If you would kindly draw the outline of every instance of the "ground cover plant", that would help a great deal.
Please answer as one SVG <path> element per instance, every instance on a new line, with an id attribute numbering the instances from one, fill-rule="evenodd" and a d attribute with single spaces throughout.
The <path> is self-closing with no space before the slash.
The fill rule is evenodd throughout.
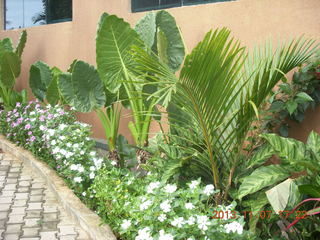
<path id="1" fill-rule="evenodd" d="M 318 136 L 312 132 L 306 145 L 300 142 L 271 134 L 256 136 L 252 130 L 256 124 L 267 124 L 259 117 L 267 101 L 271 102 L 279 100 L 272 92 L 275 86 L 282 82 L 280 89 L 289 93 L 290 85 L 285 82 L 287 73 L 312 59 L 318 48 L 314 40 L 298 38 L 274 47 L 268 44 L 250 52 L 231 36 L 231 32 L 226 28 L 209 31 L 194 49 L 185 56 L 185 49 L 180 31 L 173 17 L 165 11 L 147 13 L 133 29 L 124 19 L 104 13 L 98 25 L 96 45 L 97 68 L 81 60 L 74 60 L 66 72 L 41 62 L 31 65 L 29 82 L 33 93 L 40 102 L 25 104 L 17 103 L 14 109 L 0 112 L 1 132 L 15 143 L 28 149 L 45 161 L 61 175 L 80 198 L 110 225 L 119 239 L 151 240 L 188 239 L 261 239 L 293 235 L 290 231 L 302 232 L 295 239 L 308 236 L 307 230 L 317 233 L 317 217 L 313 216 L 314 224 L 307 228 L 304 220 L 289 228 L 292 218 L 281 219 L 277 213 L 292 208 L 320 186 L 313 184 L 317 179 L 319 152 L 316 147 L 319 141 Z M 99 158 L 94 150 L 94 141 L 90 139 L 90 126 L 76 121 L 72 111 L 88 112 L 96 111 L 103 125 L 109 150 L 108 158 Z M 302 105 L 310 103 L 309 86 L 316 93 L 313 81 L 298 81 L 300 85 L 285 105 L 290 115 L 299 110 L 297 105 L 294 110 L 292 101 L 298 100 Z M 131 146 L 118 134 L 119 122 L 122 115 L 121 108 L 131 108 L 133 117 L 128 127 L 135 142 Z M 151 120 L 157 121 L 162 129 L 153 139 L 149 139 Z M 168 117 L 169 130 L 163 132 L 161 116 L 164 112 Z M 260 219 L 258 215 L 262 210 L 275 213 L 268 219 Z M 269 158 L 275 155 L 282 161 L 276 164 L 268 164 Z M 252 211 L 254 218 L 243 218 L 246 211 Z M 318 69 L 315 64 L 306 71 Z M 298 177 L 292 177 L 295 172 L 299 173 Z M 305 208 L 313 209 L 310 205 Z"/>

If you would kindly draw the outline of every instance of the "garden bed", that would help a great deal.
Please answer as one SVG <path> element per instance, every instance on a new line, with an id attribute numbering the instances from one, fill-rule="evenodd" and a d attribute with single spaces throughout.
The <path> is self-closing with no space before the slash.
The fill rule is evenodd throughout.
<path id="1" fill-rule="evenodd" d="M 92 239 L 97 240 L 115 240 L 116 238 L 108 225 L 102 223 L 100 217 L 85 206 L 73 192 L 59 176 L 46 164 L 34 157 L 32 153 L 8 141 L 5 137 L 1 135 L 0 138 L 0 148 L 5 152 L 9 153 L 22 160 L 26 164 L 32 167 L 33 170 L 39 175 L 46 180 L 46 182 L 50 188 L 54 193 L 59 201 L 63 206 L 67 212 L 89 235 Z"/>

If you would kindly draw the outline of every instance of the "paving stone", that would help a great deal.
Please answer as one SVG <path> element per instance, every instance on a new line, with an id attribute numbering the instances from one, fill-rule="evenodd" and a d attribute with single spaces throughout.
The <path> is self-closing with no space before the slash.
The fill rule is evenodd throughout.
<path id="1" fill-rule="evenodd" d="M 9 197 L 0 197 L 0 204 L 8 203 L 12 203 L 13 201 L 13 196 Z M 1 207 L 0 209 L 1 211 Z"/>
<path id="2" fill-rule="evenodd" d="M 11 191 L 2 191 L 2 196 L 0 197 L 7 196 L 14 196 L 15 195 L 15 191 L 9 190 Z"/>
<path id="3" fill-rule="evenodd" d="M 27 213 L 26 212 L 26 207 L 13 207 L 12 206 L 10 215 L 23 214 Z"/>
<path id="4" fill-rule="evenodd" d="M 43 195 L 31 195 L 29 199 L 29 202 L 42 202 L 43 200 Z"/>
<path id="5" fill-rule="evenodd" d="M 8 224 L 17 224 L 24 223 L 24 219 L 25 215 L 23 214 L 19 214 L 21 215 L 9 215 L 9 219 L 7 223 Z"/>
<path id="6" fill-rule="evenodd" d="M 17 183 L 18 181 L 18 179 L 16 178 L 8 178 L 7 180 L 6 178 L 6 183 Z"/>
<path id="7" fill-rule="evenodd" d="M 7 176 L 7 171 L 0 171 L 0 176 Z"/>
<path id="8" fill-rule="evenodd" d="M 60 236 L 59 239 L 62 240 L 76 240 L 77 235 L 69 235 L 65 236 Z"/>
<path id="9" fill-rule="evenodd" d="M 6 184 L 3 190 L 7 191 L 7 190 L 11 191 L 9 190 L 15 191 L 17 186 L 17 184 Z"/>
<path id="10" fill-rule="evenodd" d="M 27 200 L 25 199 L 22 199 L 18 200 L 14 200 L 13 205 L 13 207 L 22 207 L 27 206 Z"/>
<path id="11" fill-rule="evenodd" d="M 5 229 L 5 226 L 6 220 L 2 219 L 1 221 L 0 219 L 0 229 Z"/>
<path id="12" fill-rule="evenodd" d="M 39 230 L 41 229 L 37 228 L 24 228 L 22 229 L 23 231 L 22 237 L 38 237 L 39 235 Z"/>
<path id="13" fill-rule="evenodd" d="M 11 206 L 11 204 L 7 203 L 3 203 L 1 204 L 0 205 L 0 210 L 3 211 L 9 211 L 9 210 Z"/>
<path id="14" fill-rule="evenodd" d="M 16 195 L 15 199 L 20 200 L 27 200 L 29 197 L 29 193 L 16 193 Z"/>
<path id="15" fill-rule="evenodd" d="M 30 191 L 30 188 L 28 187 L 18 187 L 17 192 L 20 193 L 26 193 Z"/>
<path id="16" fill-rule="evenodd" d="M 30 181 L 20 181 L 19 184 L 20 187 L 29 187 L 31 185 Z"/>
<path id="17" fill-rule="evenodd" d="M 57 230 L 57 227 L 58 221 L 54 221 L 56 222 L 42 222 L 41 225 L 42 227 L 42 231 L 52 231 Z"/>
<path id="18" fill-rule="evenodd" d="M 17 233 L 11 234 L 9 234 L 5 233 L 4 236 L 4 240 L 17 240 L 21 239 L 19 238 L 20 234 L 15 234 Z"/>
<path id="19" fill-rule="evenodd" d="M 20 173 L 21 169 L 22 168 L 16 167 L 14 168 L 10 168 L 9 173 Z"/>
<path id="20" fill-rule="evenodd" d="M 11 166 L 4 166 L 0 165 L 0 171 L 8 171 L 10 167 Z"/>
<path id="21" fill-rule="evenodd" d="M 13 233 L 18 233 L 18 235 L 21 231 L 22 224 L 11 224 L 6 226 L 6 230 L 5 232 L 9 234 L 10 232 L 10 234 Z"/>
<path id="22" fill-rule="evenodd" d="M 42 208 L 42 204 L 44 203 L 40 202 L 32 202 L 31 204 L 31 201 L 28 205 L 27 211 L 28 210 L 41 210 Z"/>
<path id="23" fill-rule="evenodd" d="M 0 176 L 0 181 L 2 181 L 6 180 L 6 176 Z"/>
<path id="24" fill-rule="evenodd" d="M 33 189 L 30 191 L 30 195 L 42 195 L 44 190 L 45 189 Z"/>
<path id="25" fill-rule="evenodd" d="M 22 175 L 22 173 L 19 179 L 21 181 L 32 180 L 31 176 L 27 175 Z"/>
<path id="26" fill-rule="evenodd" d="M 32 211 L 26 211 L 26 218 L 40 218 L 41 216 L 41 211 L 39 210 L 34 210 Z"/>
<path id="27" fill-rule="evenodd" d="M 44 206 L 44 213 L 54 213 L 58 212 L 58 210 L 56 206 Z"/>
<path id="28" fill-rule="evenodd" d="M 48 231 L 44 232 L 40 232 L 40 239 L 43 240 L 55 240 L 59 239 L 57 237 L 57 231 L 53 231 L 47 232 Z"/>
<path id="29" fill-rule="evenodd" d="M 40 227 L 42 223 L 41 218 L 26 218 L 25 220 L 25 224 L 24 226 L 25 228 Z"/>
<path id="30" fill-rule="evenodd" d="M 0 214 L 0 220 L 5 219 L 8 217 L 8 212 L 6 211 L 1 211 Z"/>
<path id="31" fill-rule="evenodd" d="M 13 172 L 15 173 L 8 173 L 7 178 L 18 178 L 19 177 L 19 173 Z"/>
<path id="32" fill-rule="evenodd" d="M 44 222 L 48 222 L 57 221 L 58 219 L 58 213 L 44 213 L 43 216 L 43 220 Z"/>
<path id="33" fill-rule="evenodd" d="M 40 240 L 40 237 L 22 237 L 24 238 L 19 238 L 19 240 Z"/>
<path id="34" fill-rule="evenodd" d="M 44 188 L 45 184 L 43 183 L 33 183 L 31 187 L 31 189 L 40 189 Z"/>
<path id="35" fill-rule="evenodd" d="M 59 235 L 63 236 L 66 235 L 76 235 L 77 233 L 76 234 L 74 226 L 61 226 L 57 227 L 59 228 Z"/>

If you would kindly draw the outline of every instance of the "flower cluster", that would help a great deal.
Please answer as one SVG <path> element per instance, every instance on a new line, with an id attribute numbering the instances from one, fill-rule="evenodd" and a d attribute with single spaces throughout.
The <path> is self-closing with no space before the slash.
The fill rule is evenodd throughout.
<path id="1" fill-rule="evenodd" d="M 102 167 L 104 160 L 98 157 L 94 149 L 95 142 L 89 137 L 91 133 L 89 125 L 76 121 L 73 112 L 64 110 L 61 106 L 57 106 L 53 107 L 48 104 L 45 108 L 38 102 L 30 102 L 26 105 L 19 104 L 18 102 L 14 110 L 8 112 L 2 111 L 0 115 L 1 132 L 9 139 L 19 145 L 31 151 L 36 155 L 45 161 L 61 175 L 64 177 L 74 190 L 77 193 L 81 196 L 85 196 L 87 194 L 86 190 L 91 184 L 96 175 L 98 170 Z"/>
<path id="2" fill-rule="evenodd" d="M 107 223 L 111 225 L 113 229 L 120 233 L 121 238 L 139 240 L 161 240 L 186 239 L 190 240 L 229 239 L 248 239 L 248 234 L 243 230 L 244 220 L 242 216 L 237 219 L 214 219 L 210 218 L 210 214 L 214 209 L 208 204 L 209 198 L 219 192 L 212 184 L 204 186 L 200 180 L 191 181 L 186 187 L 179 187 L 175 184 L 166 183 L 156 180 L 160 178 L 151 175 L 144 178 L 136 178 L 130 173 L 125 174 L 119 169 L 114 168 L 113 170 L 103 170 L 95 180 L 93 188 L 97 193 L 98 209 L 98 213 L 107 212 L 104 218 Z M 225 209 L 234 210 L 235 203 L 228 206 L 220 206 L 216 209 Z M 120 215 L 122 219 L 118 219 Z"/>

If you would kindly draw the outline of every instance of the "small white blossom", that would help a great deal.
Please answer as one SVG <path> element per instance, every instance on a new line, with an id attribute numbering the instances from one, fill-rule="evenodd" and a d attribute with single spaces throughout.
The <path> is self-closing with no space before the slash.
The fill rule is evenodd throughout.
<path id="1" fill-rule="evenodd" d="M 57 141 L 56 143 L 56 140 L 52 140 L 51 143 L 51 145 L 54 145 L 52 146 L 56 145 Z"/>
<path id="2" fill-rule="evenodd" d="M 95 171 L 95 167 L 93 166 L 91 166 L 90 169 L 90 171 Z"/>
<path id="3" fill-rule="evenodd" d="M 224 227 L 227 233 L 233 232 L 234 233 L 242 234 L 243 232 L 243 226 L 238 222 L 233 222 L 226 224 Z"/>
<path id="4" fill-rule="evenodd" d="M 153 193 L 153 190 L 159 188 L 160 186 L 160 182 L 158 181 L 156 182 L 151 182 L 147 187 L 147 193 Z"/>
<path id="5" fill-rule="evenodd" d="M 213 194 L 214 190 L 214 186 L 212 184 L 208 184 L 210 185 L 207 185 L 203 191 L 204 194 L 208 196 L 211 196 L 209 195 Z"/>
<path id="6" fill-rule="evenodd" d="M 86 192 L 82 192 L 82 196 L 86 196 Z"/>
<path id="7" fill-rule="evenodd" d="M 111 165 L 116 166 L 117 164 L 117 162 L 115 161 L 111 161 Z"/>
<path id="8" fill-rule="evenodd" d="M 167 218 L 165 214 L 161 214 L 158 216 L 158 220 L 161 222 L 164 222 Z"/>
<path id="9" fill-rule="evenodd" d="M 62 141 L 63 141 L 67 138 L 65 136 L 61 136 L 58 138 Z"/>
<path id="10" fill-rule="evenodd" d="M 165 231 L 164 230 L 160 230 L 159 233 L 159 240 L 174 240 L 174 238 L 171 234 L 165 233 Z"/>
<path id="11" fill-rule="evenodd" d="M 175 219 L 171 222 L 171 226 L 172 225 L 176 227 L 181 228 L 185 223 L 184 218 L 182 217 L 177 217 L 179 218 L 173 218 Z"/>
<path id="12" fill-rule="evenodd" d="M 95 177 L 95 173 L 93 172 L 92 171 L 89 175 L 90 179 L 94 179 Z"/>
<path id="13" fill-rule="evenodd" d="M 79 144 L 77 143 L 72 146 L 75 148 L 79 148 Z"/>
<path id="14" fill-rule="evenodd" d="M 164 188 L 164 190 L 165 192 L 170 194 L 175 192 L 177 190 L 177 186 L 174 184 L 167 184 Z"/>
<path id="15" fill-rule="evenodd" d="M 92 151 L 91 153 L 90 151 L 90 156 L 95 156 L 96 154 L 96 153 Z"/>
<path id="16" fill-rule="evenodd" d="M 195 206 L 191 203 L 185 203 L 185 208 L 189 210 L 195 209 L 194 208 Z"/>
<path id="17" fill-rule="evenodd" d="M 208 229 L 208 225 L 210 225 L 209 218 L 207 216 L 203 215 L 199 215 L 198 217 L 197 215 L 197 220 L 198 228 L 203 231 L 209 230 Z"/>
<path id="18" fill-rule="evenodd" d="M 160 207 L 163 211 L 163 212 L 167 213 L 171 211 L 171 206 L 169 200 L 167 200 L 163 201 L 160 205 Z"/>
<path id="19" fill-rule="evenodd" d="M 193 180 L 195 181 L 190 181 L 192 182 L 188 184 L 190 188 L 190 189 L 194 189 L 201 183 L 197 180 Z"/>
<path id="20" fill-rule="evenodd" d="M 131 221 L 129 220 L 123 220 L 122 225 L 121 223 L 121 227 L 123 230 L 127 230 L 131 225 Z"/>
<path id="21" fill-rule="evenodd" d="M 66 145 L 67 147 L 71 147 L 72 145 L 69 141 Z"/>
<path id="22" fill-rule="evenodd" d="M 80 177 L 75 177 L 74 180 L 76 183 L 81 183 L 82 182 L 82 178 Z"/>
<path id="23" fill-rule="evenodd" d="M 153 239 L 150 233 L 150 228 L 148 227 L 144 227 L 146 228 L 141 229 L 138 231 L 138 235 L 135 238 L 135 240 L 153 240 Z"/>
<path id="24" fill-rule="evenodd" d="M 194 224 L 196 219 L 192 216 L 188 218 L 190 219 L 187 220 L 187 222 L 189 225 L 193 225 Z"/>
<path id="25" fill-rule="evenodd" d="M 46 130 L 46 127 L 42 125 L 38 128 L 42 131 Z"/>
<path id="26" fill-rule="evenodd" d="M 144 201 L 140 206 L 140 210 L 142 211 L 148 209 L 149 207 L 152 203 L 152 201 L 148 200 Z"/>

